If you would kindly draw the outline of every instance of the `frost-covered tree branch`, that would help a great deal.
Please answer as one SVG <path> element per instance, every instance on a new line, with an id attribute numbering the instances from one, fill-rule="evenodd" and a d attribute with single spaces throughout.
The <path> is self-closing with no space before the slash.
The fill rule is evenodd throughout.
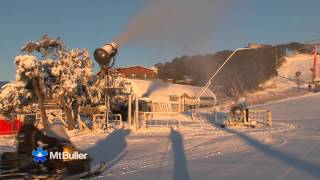
<path id="1" fill-rule="evenodd" d="M 93 106 L 99 103 L 101 99 L 104 90 L 102 80 L 100 80 L 93 75 L 93 62 L 89 56 L 89 52 L 85 49 L 73 49 L 69 51 L 64 50 L 61 46 L 56 46 L 56 42 L 47 37 L 41 39 L 36 43 L 29 43 L 22 49 L 29 55 L 20 55 L 15 58 L 16 70 L 16 77 L 14 81 L 6 85 L 1 92 L 0 97 L 0 109 L 1 113 L 6 115 L 18 111 L 23 111 L 27 106 L 31 106 L 37 103 L 45 123 L 47 122 L 47 117 L 45 113 L 45 103 L 54 103 L 62 107 L 66 114 L 68 123 L 68 129 L 73 129 L 75 119 L 72 107 L 75 103 L 78 107 L 80 104 L 85 105 Z M 53 56 L 42 56 L 46 59 L 39 60 L 34 56 L 29 53 L 35 52 L 33 48 L 40 53 L 40 49 L 42 55 L 50 53 L 55 53 L 55 59 L 47 58 Z M 60 48 L 53 52 L 52 48 Z M 62 41 L 57 45 L 63 45 Z"/>

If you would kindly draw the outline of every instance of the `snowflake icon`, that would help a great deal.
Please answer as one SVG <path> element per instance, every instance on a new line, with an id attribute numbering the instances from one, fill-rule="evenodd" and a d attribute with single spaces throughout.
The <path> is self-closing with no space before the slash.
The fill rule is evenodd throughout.
<path id="1" fill-rule="evenodd" d="M 43 150 L 43 148 L 42 147 L 38 147 L 36 151 L 33 150 L 32 152 L 32 156 L 34 156 L 33 161 L 34 159 L 34 161 L 39 163 L 39 162 L 43 163 L 48 160 L 47 159 L 46 157 L 48 154 L 47 150 Z"/>

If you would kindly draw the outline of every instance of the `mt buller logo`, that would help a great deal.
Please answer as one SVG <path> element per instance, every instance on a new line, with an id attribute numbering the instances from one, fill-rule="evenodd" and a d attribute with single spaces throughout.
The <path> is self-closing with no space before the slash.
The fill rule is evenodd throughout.
<path id="1" fill-rule="evenodd" d="M 32 152 L 32 156 L 34 156 L 33 160 L 36 162 L 41 163 L 39 162 L 44 163 L 46 160 L 47 162 L 47 157 L 45 157 L 49 155 L 48 154 L 47 150 L 43 150 L 43 148 L 42 147 L 38 147 L 36 151 L 33 150 Z"/>

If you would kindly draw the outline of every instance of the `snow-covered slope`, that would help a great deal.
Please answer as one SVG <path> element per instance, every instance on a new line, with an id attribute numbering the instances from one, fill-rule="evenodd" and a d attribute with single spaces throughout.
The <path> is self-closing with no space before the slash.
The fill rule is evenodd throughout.
<path id="1" fill-rule="evenodd" d="M 279 90 L 289 89 L 293 87 L 297 87 L 297 83 L 293 81 L 297 79 L 295 75 L 297 71 L 301 72 L 300 80 L 301 80 L 306 83 L 313 81 L 312 80 L 312 73 L 310 69 L 313 68 L 313 55 L 307 54 L 294 54 L 296 55 L 289 56 L 284 59 L 286 60 L 278 70 L 278 76 L 266 82 L 265 85 L 266 88 L 275 88 Z M 305 85 L 302 86 L 306 86 L 306 84 Z"/>
<path id="2" fill-rule="evenodd" d="M 249 104 L 258 104 L 262 103 L 294 96 L 298 96 L 305 93 L 309 92 L 307 83 L 311 82 L 312 78 L 312 73 L 310 69 L 313 68 L 313 55 L 307 54 L 293 54 L 293 55 L 285 57 L 285 61 L 278 70 L 278 76 L 272 78 L 266 82 L 262 86 L 262 90 L 258 90 L 250 93 L 246 95 Z M 301 72 L 300 78 L 301 82 L 300 86 L 301 88 L 299 91 L 297 88 L 297 81 L 295 75 L 297 71 Z"/>

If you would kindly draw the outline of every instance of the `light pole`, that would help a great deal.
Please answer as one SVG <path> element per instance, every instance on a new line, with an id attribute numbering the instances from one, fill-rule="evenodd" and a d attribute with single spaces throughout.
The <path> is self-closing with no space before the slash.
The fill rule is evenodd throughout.
<path id="1" fill-rule="evenodd" d="M 234 54 L 237 54 L 235 53 L 242 50 L 251 49 L 256 49 L 253 47 L 246 47 L 244 48 L 238 48 L 234 50 L 224 62 L 218 69 L 211 77 L 206 84 L 201 90 L 197 96 L 194 100 L 193 103 L 196 103 L 208 88 L 210 87 L 211 83 L 211 82 L 214 78 L 220 71 L 228 61 L 232 58 Z"/>

